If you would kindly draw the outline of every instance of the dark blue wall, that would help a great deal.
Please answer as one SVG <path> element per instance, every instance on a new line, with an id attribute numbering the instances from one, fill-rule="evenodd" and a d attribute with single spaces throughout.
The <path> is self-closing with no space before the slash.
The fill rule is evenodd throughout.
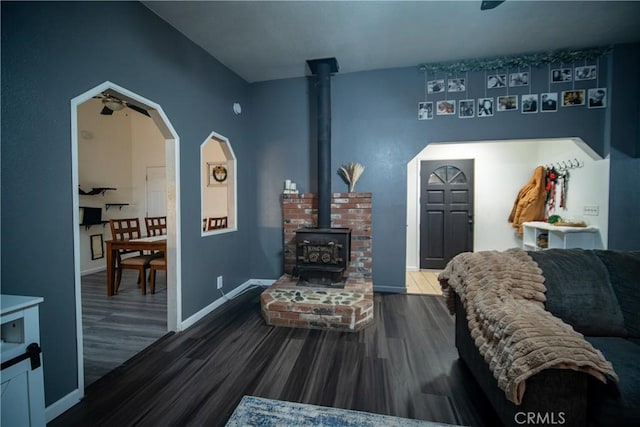
<path id="1" fill-rule="evenodd" d="M 227 292 L 252 277 L 245 250 L 249 234 L 256 221 L 253 190 L 252 147 L 247 138 L 247 119 L 245 115 L 235 116 L 232 111 L 232 102 L 248 103 L 248 84 L 137 2 L 43 2 L 2 3 L 2 164 L 2 293 L 44 296 L 41 308 L 41 332 L 44 361 L 46 404 L 51 404 L 77 388 L 73 242 L 72 199 L 70 100 L 101 83 L 108 80 L 160 104 L 180 137 L 182 257 L 182 308 L 184 320 L 218 298 L 219 294 L 212 282 L 217 275 L 224 275 Z M 238 233 L 200 238 L 200 145 L 213 130 L 229 138 L 238 160 Z"/>
<path id="2" fill-rule="evenodd" d="M 496 112 L 494 117 L 465 119 L 449 116 L 437 116 L 431 121 L 417 121 L 417 103 L 424 100 L 424 76 L 417 67 L 334 75 L 332 82 L 332 170 L 336 172 L 340 165 L 352 161 L 362 163 L 366 168 L 355 189 L 373 193 L 373 222 L 374 286 L 376 290 L 402 290 L 405 284 L 406 164 L 430 142 L 470 141 L 570 137 L 581 137 L 598 153 L 604 153 L 605 109 L 588 109 L 584 107 L 560 107 L 557 113 L 522 114 L 518 111 Z M 260 112 L 252 139 L 262 141 L 257 153 L 259 181 L 271 183 L 258 192 L 261 215 L 269 217 L 268 225 L 258 230 L 264 253 L 277 254 L 281 249 L 281 239 L 275 239 L 279 236 L 281 208 L 278 201 L 283 179 L 290 178 L 297 182 L 303 191 L 316 191 L 312 169 L 315 162 L 313 121 L 314 95 L 311 79 L 293 79 L 253 84 L 251 88 L 251 109 Z M 449 99 L 460 99 L 485 97 L 485 73 L 479 72 L 467 75 L 468 94 L 449 94 Z M 549 92 L 548 68 L 532 69 L 532 93 Z M 272 256 L 260 265 L 260 274 L 273 277 L 282 272 L 281 257 Z M 600 60 L 600 86 L 606 86 L 608 69 L 606 57 Z M 333 177 L 333 191 L 347 191 L 347 186 L 336 173 Z M 571 90 L 572 83 L 551 85 L 551 91 Z M 595 81 L 575 82 L 575 89 L 594 87 Z M 506 89 L 486 90 L 488 96 L 505 95 Z M 529 87 L 509 89 L 510 94 L 528 93 Z M 428 100 L 443 99 L 445 94 L 431 95 Z M 496 172 L 496 179 L 509 179 Z M 508 212 L 495 214 L 507 216 Z"/>

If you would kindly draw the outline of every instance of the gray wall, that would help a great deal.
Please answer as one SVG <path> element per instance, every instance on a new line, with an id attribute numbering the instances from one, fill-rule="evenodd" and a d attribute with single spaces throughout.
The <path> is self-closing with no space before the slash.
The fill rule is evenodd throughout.
<path id="1" fill-rule="evenodd" d="M 584 107 L 560 108 L 557 113 L 522 114 L 518 111 L 495 113 L 494 117 L 465 119 L 449 116 L 437 116 L 431 121 L 417 121 L 417 104 L 424 99 L 424 76 L 416 67 L 334 75 L 332 82 L 332 170 L 336 171 L 341 164 L 351 161 L 362 163 L 367 168 L 355 189 L 373 193 L 373 226 L 374 286 L 376 290 L 386 291 L 403 290 L 405 282 L 406 164 L 430 142 L 440 142 L 571 137 L 581 137 L 598 153 L 604 153 L 606 109 L 588 109 Z M 253 84 L 251 88 L 251 110 L 260 112 L 252 139 L 261 140 L 256 159 L 261 189 L 257 195 L 264 226 L 258 231 L 263 251 L 273 255 L 258 267 L 260 274 L 274 277 L 282 271 L 281 258 L 273 256 L 281 250 L 281 240 L 274 238 L 279 233 L 281 209 L 278 201 L 283 179 L 289 178 L 297 182 L 303 191 L 316 191 L 312 169 L 315 164 L 313 119 L 314 99 L 313 85 L 310 79 L 292 79 Z M 484 97 L 485 72 L 468 74 L 468 94 L 449 95 L 450 100 Z M 549 92 L 548 68 L 532 69 L 532 93 Z M 607 59 L 600 60 L 600 86 L 606 86 L 608 69 Z M 336 173 L 333 177 L 333 191 L 346 191 L 347 186 Z M 572 84 L 551 84 L 551 91 L 571 90 Z M 594 87 L 595 81 L 574 83 L 576 89 Z M 487 96 L 505 95 L 506 89 L 487 90 Z M 509 89 L 510 94 L 528 93 L 529 87 Z M 509 179 L 498 174 L 500 164 L 496 164 L 496 179 Z M 434 94 L 427 100 L 444 99 L 442 93 L 436 98 Z M 638 245 L 639 239 L 636 233 L 634 244 Z M 621 233 L 623 239 L 633 238 Z M 506 218 L 509 214 L 496 212 Z"/>
<path id="2" fill-rule="evenodd" d="M 252 145 L 247 137 L 247 117 L 233 115 L 232 102 L 248 103 L 248 84 L 227 69 L 139 3 L 130 2 L 60 3 L 2 3 L 2 153 L 1 165 L 2 181 L 2 293 L 44 296 L 41 308 L 41 332 L 44 355 L 46 405 L 55 402 L 77 387 L 73 245 L 72 199 L 71 165 L 70 100 L 102 82 L 109 80 L 160 104 L 180 137 L 183 319 L 188 317 L 219 297 L 212 279 L 221 274 L 225 277 L 225 290 L 229 291 L 251 277 L 245 246 L 256 219 L 253 190 Z M 229 138 L 238 160 L 239 232 L 204 238 L 200 238 L 200 145 L 213 129 Z"/>

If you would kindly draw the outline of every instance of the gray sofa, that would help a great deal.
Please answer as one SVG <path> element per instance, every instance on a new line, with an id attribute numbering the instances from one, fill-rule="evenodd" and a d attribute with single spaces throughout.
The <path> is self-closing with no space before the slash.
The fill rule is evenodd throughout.
<path id="1" fill-rule="evenodd" d="M 563 369 L 547 369 L 528 379 L 522 404 L 517 406 L 506 399 L 503 391 L 498 388 L 496 381 L 470 336 L 465 313 L 459 298 L 455 297 L 456 330 L 456 344 L 460 357 L 476 379 L 504 425 L 623 426 L 640 426 L 640 252 L 570 249 L 552 249 L 529 254 L 542 270 L 547 290 L 545 308 L 578 331 L 611 362 L 620 382 L 604 384 L 586 373 Z"/>

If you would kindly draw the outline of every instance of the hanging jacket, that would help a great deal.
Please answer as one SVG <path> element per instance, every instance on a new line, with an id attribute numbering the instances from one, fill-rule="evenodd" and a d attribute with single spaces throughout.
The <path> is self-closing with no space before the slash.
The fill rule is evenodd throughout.
<path id="1" fill-rule="evenodd" d="M 522 223 L 530 221 L 540 221 L 544 220 L 545 205 L 546 199 L 546 168 L 542 166 L 538 166 L 535 170 L 533 175 L 527 184 L 524 185 L 520 190 L 515 201 L 508 220 L 514 228 L 518 228 L 518 235 L 522 236 L 523 232 L 522 227 Z"/>

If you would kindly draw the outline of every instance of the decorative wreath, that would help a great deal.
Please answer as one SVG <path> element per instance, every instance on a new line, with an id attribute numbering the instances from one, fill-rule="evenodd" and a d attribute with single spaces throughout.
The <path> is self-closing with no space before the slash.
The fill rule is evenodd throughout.
<path id="1" fill-rule="evenodd" d="M 227 177 L 227 170 L 224 166 L 220 165 L 216 165 L 213 169 L 212 175 L 215 181 L 220 183 L 226 181 Z"/>

